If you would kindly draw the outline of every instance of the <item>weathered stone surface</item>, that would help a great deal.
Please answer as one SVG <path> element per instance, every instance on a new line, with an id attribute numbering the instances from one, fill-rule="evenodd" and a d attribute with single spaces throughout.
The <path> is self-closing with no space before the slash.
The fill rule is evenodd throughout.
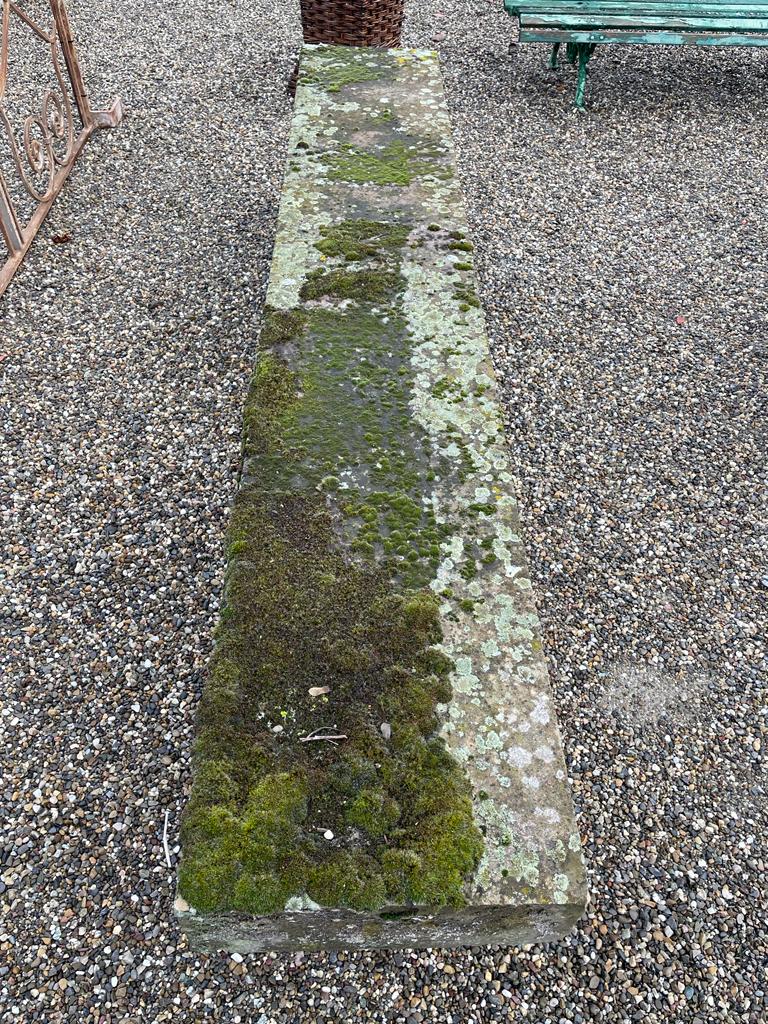
<path id="1" fill-rule="evenodd" d="M 192 947 L 209 952 L 222 949 L 243 953 L 276 950 L 332 950 L 404 948 L 454 948 L 466 945 L 517 945 L 555 940 L 566 935 L 583 910 L 585 902 L 537 906 L 524 900 L 517 904 L 499 905 L 469 904 L 462 908 L 444 908 L 433 913 L 395 908 L 380 914 L 314 907 L 301 911 L 290 910 L 278 915 L 260 917 L 234 912 L 206 915 L 180 914 L 179 919 Z"/>
<path id="2" fill-rule="evenodd" d="M 195 946 L 236 950 L 438 946 L 547 940 L 563 935 L 583 911 L 586 895 L 583 866 L 521 539 L 514 491 L 454 160 L 437 59 L 431 52 L 308 47 L 304 50 L 260 354 L 246 409 L 243 476 L 230 534 L 226 606 L 201 713 L 194 788 L 184 827 L 180 891 L 191 908 L 178 915 Z M 312 741 L 313 730 L 342 739 Z"/>

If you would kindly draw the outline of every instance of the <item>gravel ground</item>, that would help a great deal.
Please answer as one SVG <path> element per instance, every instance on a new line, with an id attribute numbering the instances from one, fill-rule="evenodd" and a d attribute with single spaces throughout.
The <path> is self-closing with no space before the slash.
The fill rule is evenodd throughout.
<path id="1" fill-rule="evenodd" d="M 768 1019 L 765 654 L 765 419 L 768 294 L 768 64 L 760 51 L 607 50 L 595 57 L 586 116 L 572 110 L 573 71 L 547 72 L 538 46 L 506 51 L 512 26 L 495 1 L 412 2 L 406 41 L 441 46 L 485 301 L 518 464 L 529 545 L 594 899 L 581 927 L 561 946 L 423 953 L 205 959 L 190 952 L 170 920 L 173 880 L 161 846 L 166 810 L 172 847 L 187 779 L 190 731 L 220 594 L 223 526 L 233 491 L 241 406 L 267 274 L 289 111 L 284 88 L 297 42 L 297 16 L 261 0 L 210 8 L 196 0 L 158 5 L 72 0 L 71 11 L 96 97 L 120 90 L 129 113 L 122 127 L 91 143 L 27 262 L 0 306 L 2 375 L 3 705 L 0 720 L 0 1021 L 121 1023 L 206 1020 L 260 1024 L 309 1020 L 440 1021 L 760 1022 Z"/>

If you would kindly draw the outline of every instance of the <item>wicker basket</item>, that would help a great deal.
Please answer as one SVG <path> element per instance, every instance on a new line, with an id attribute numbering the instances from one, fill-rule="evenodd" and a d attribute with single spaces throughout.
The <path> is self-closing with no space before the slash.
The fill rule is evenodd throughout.
<path id="1" fill-rule="evenodd" d="M 355 46 L 391 47 L 400 45 L 405 0 L 300 0 L 304 41 L 308 43 L 325 43 Z"/>

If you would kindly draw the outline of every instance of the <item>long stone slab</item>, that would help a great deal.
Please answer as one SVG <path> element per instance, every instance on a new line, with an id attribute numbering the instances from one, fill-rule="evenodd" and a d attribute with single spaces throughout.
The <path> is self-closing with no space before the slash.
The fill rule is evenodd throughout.
<path id="1" fill-rule="evenodd" d="M 177 914 L 194 947 L 234 950 L 452 946 L 551 940 L 566 934 L 586 906 L 584 871 L 514 496 L 514 477 L 504 436 L 436 54 L 426 51 L 304 47 L 259 356 L 246 403 L 242 477 L 229 531 L 225 603 L 198 721 L 192 794 L 184 817 Z"/>

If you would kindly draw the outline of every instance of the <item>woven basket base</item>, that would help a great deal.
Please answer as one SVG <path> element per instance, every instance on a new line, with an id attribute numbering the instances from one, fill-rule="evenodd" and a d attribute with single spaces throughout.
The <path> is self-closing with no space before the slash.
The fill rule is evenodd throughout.
<path id="1" fill-rule="evenodd" d="M 322 43 L 354 46 L 395 47 L 400 45 L 404 11 L 404 0 L 301 0 L 301 8 L 303 35 L 305 43 Z"/>

